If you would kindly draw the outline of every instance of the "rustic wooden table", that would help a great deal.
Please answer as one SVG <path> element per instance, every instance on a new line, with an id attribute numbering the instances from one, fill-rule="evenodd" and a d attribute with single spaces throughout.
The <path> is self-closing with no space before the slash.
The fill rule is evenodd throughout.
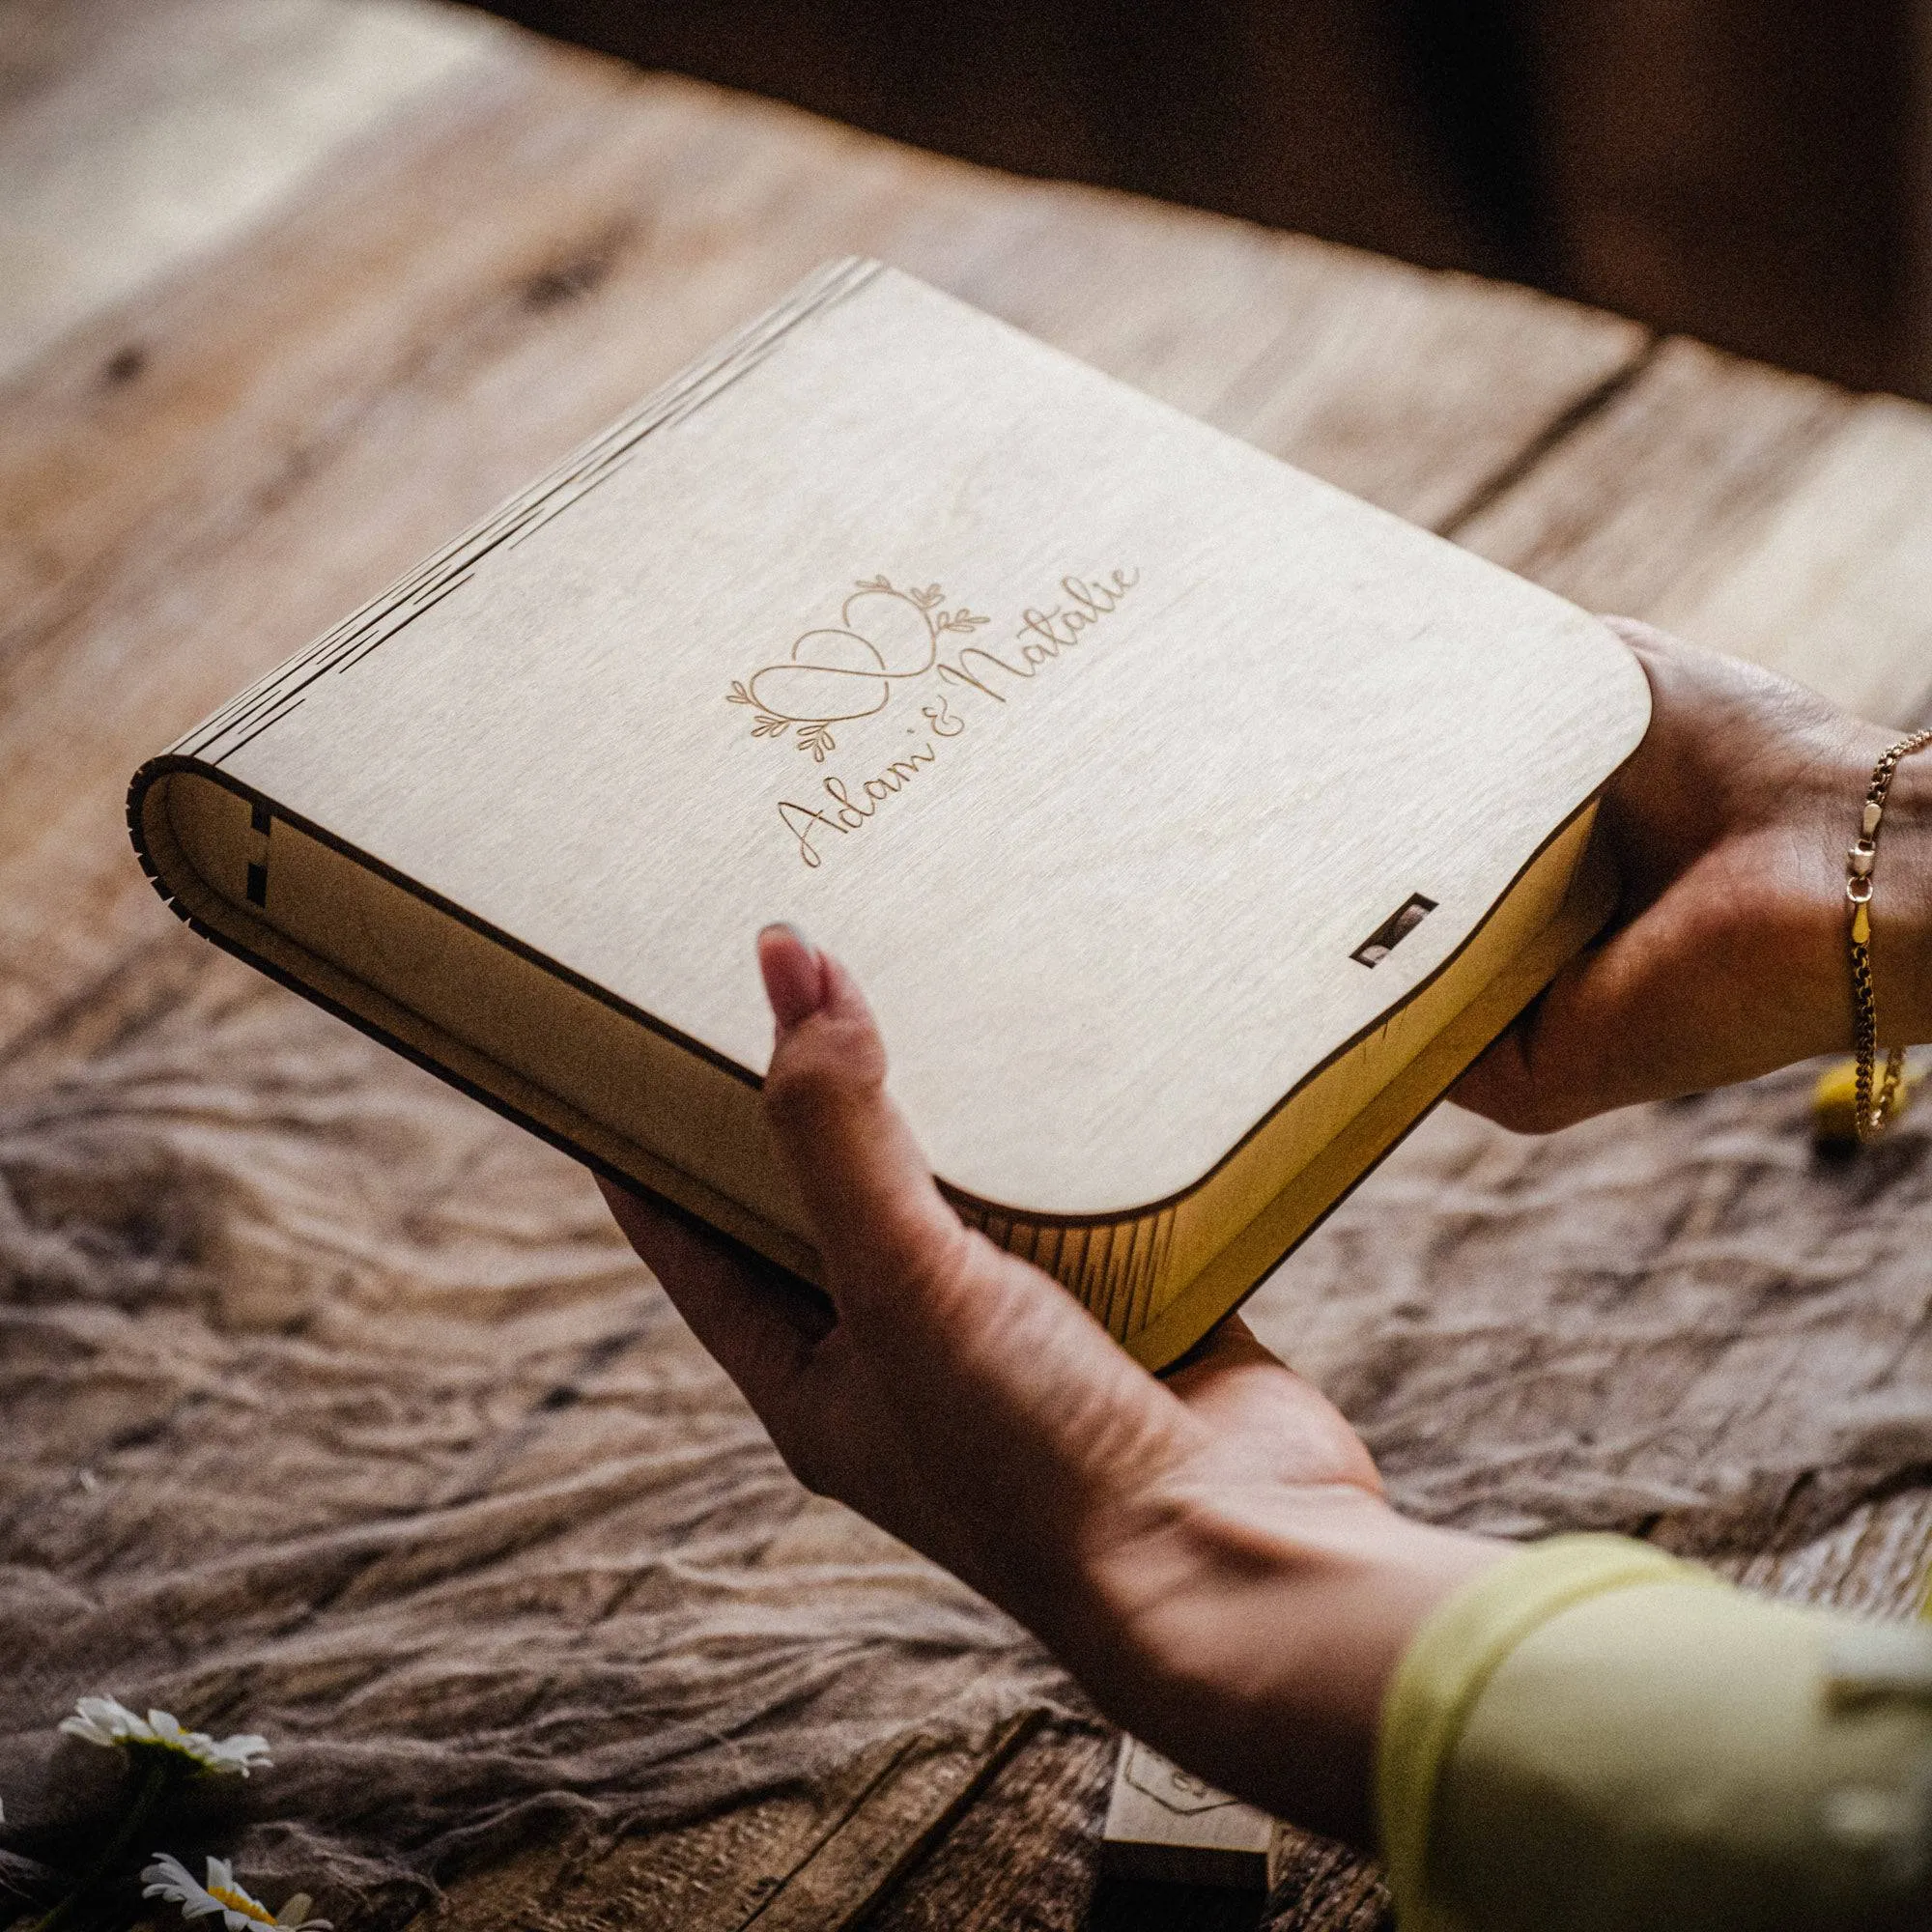
<path id="1" fill-rule="evenodd" d="M 1932 699 L 1932 412 L 1857 397 L 1545 298 L 1124 198 L 1008 179 L 933 158 L 763 103 L 580 57 L 463 14 L 356 0 L 5 0 L 0 28 L 0 1063 L 97 1002 L 170 922 L 129 860 L 119 801 L 132 764 L 477 515 L 814 264 L 843 252 L 880 255 L 1231 431 L 1596 608 L 1638 614 L 1794 673 L 1881 721 L 1912 723 Z M 566 1877 L 539 1859 L 458 1888 L 448 1913 L 460 1924 L 830 1925 L 987 1927 L 1252 1922 L 1253 1909 L 1219 1897 L 1096 1891 L 1094 1851 L 1108 1762 L 1093 1738 L 1021 1727 L 982 1754 L 868 1759 L 826 1804 L 766 1803 L 624 1846 Z M 1869 1505 L 1827 1540 L 1743 1572 L 1790 1593 L 1896 1609 L 1923 1565 L 1932 1491 Z M 1310 1844 L 1271 1905 L 1277 1925 L 1368 1926 L 1383 1910 L 1372 1874 L 1338 1851 Z"/>

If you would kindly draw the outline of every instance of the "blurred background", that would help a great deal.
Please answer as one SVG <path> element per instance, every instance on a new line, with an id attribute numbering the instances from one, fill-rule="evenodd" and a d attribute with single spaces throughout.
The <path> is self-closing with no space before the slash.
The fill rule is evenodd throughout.
<path id="1" fill-rule="evenodd" d="M 1376 249 L 1416 262 L 1523 280 L 1747 354 L 1855 384 L 1932 397 L 1932 0 L 497 0 L 493 11 L 579 43 L 781 99 L 923 146 L 1020 172 L 1119 186 Z"/>

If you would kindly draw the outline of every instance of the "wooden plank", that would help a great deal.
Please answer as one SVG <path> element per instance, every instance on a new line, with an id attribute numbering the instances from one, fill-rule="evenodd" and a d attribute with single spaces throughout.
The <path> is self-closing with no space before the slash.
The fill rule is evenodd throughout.
<path id="1" fill-rule="evenodd" d="M 1004 1932 L 1019 1924 L 1039 1932 L 1248 1932 L 1258 1918 L 1255 1896 L 1222 1888 L 1109 1878 L 1101 1871 L 1099 1840 L 1114 1763 L 1114 1741 L 1088 1728 L 1058 1721 L 1043 1726 L 991 1780 L 986 1795 L 867 1921 L 867 1932 Z M 1334 1842 L 1288 1830 L 1279 1834 L 1269 1863 L 1271 1887 L 1262 1922 L 1278 1932 L 1385 1932 L 1388 1901 L 1372 1865 Z"/>
<path id="2" fill-rule="evenodd" d="M 1657 621 L 1716 648 L 1752 659 L 1805 681 L 1855 712 L 1896 726 L 1915 724 L 1932 701 L 1932 410 L 1880 396 L 1861 401 L 1847 412 L 1778 501 L 1756 515 L 1725 553 L 1681 582 L 1658 606 Z"/>
<path id="3" fill-rule="evenodd" d="M 1840 704 L 1889 724 L 1915 720 L 1932 694 L 1932 410 L 1889 398 L 1854 399 L 1835 389 L 1681 341 L 1666 343 L 1640 373 L 1513 488 L 1457 528 L 1458 539 L 1594 609 L 1646 617 L 1701 643 L 1765 664 L 1810 684 Z"/>
<path id="4" fill-rule="evenodd" d="M 835 1932 L 868 1919 L 903 1878 L 966 1812 L 1039 1724 L 1039 1713 L 1027 1713 L 1006 1723 L 977 1747 L 932 1747 L 914 1741 L 902 1747 L 854 1809 L 745 1921 L 745 1932 Z"/>
<path id="5" fill-rule="evenodd" d="M 1023 1714 L 978 1740 L 946 1742 L 915 1738 L 886 1742 L 832 1775 L 816 1792 L 781 1794 L 676 1828 L 640 1833 L 589 1858 L 565 1856 L 555 1844 L 538 1844 L 495 1867 L 453 1880 L 442 1902 L 412 1922 L 416 1932 L 562 1932 L 584 1925 L 679 1927 L 681 1932 L 837 1932 L 865 1918 L 1037 1729 L 1038 1714 Z"/>
<path id="6" fill-rule="evenodd" d="M 157 912 L 126 857 L 118 797 L 131 764 L 460 527 L 813 263 L 842 252 L 883 253 L 1400 509 L 1427 516 L 1479 489 L 1549 421 L 1623 369 L 1641 339 L 1626 326 L 1544 301 L 1099 194 L 1034 188 L 832 129 L 797 114 L 513 43 L 476 63 L 337 165 L 253 241 L 73 332 L 0 403 L 0 1051 L 153 938 Z"/>
<path id="7" fill-rule="evenodd" d="M 15 5 L 0 15 L 0 66 L 8 79 L 0 138 L 0 384 L 87 317 L 265 217 L 299 181 L 345 144 L 473 58 L 497 34 L 481 14 L 396 0 L 75 0 L 62 7 Z"/>
<path id="8" fill-rule="evenodd" d="M 991 1932 L 1024 1924 L 1032 1932 L 1068 1932 L 1106 1918 L 1098 1906 L 1098 1840 L 1113 1758 L 1113 1740 L 1094 1730 L 1051 1723 L 1035 1736 L 992 1779 L 985 1797 L 874 1914 L 867 1932 Z M 1208 1898 L 1224 1908 L 1229 1895 L 1209 1893 Z M 1219 1920 L 1232 1927 L 1239 1918 Z"/>
<path id="9" fill-rule="evenodd" d="M 453 1880 L 441 1903 L 412 1922 L 418 1932 L 561 1932 L 585 1925 L 655 1927 L 676 1925 L 684 1932 L 777 1932 L 789 1925 L 832 1929 L 846 1921 L 851 1905 L 868 1903 L 950 1819 L 1021 1739 L 1020 1726 L 1010 1724 L 981 1744 L 948 1746 L 917 1741 L 890 1741 L 831 1775 L 816 1791 L 778 1795 L 676 1828 L 639 1833 L 589 1858 L 566 1856 L 554 1842 L 535 1845 L 496 1866 Z"/>
<path id="10" fill-rule="evenodd" d="M 1627 322 L 1466 276 L 1429 272 L 1339 247 L 1090 189 L 1029 187 L 1030 232 L 972 265 L 940 258 L 926 220 L 899 240 L 893 260 L 1230 433 L 1426 526 L 1440 527 L 1489 490 L 1550 431 L 1616 387 L 1644 357 L 1649 338 Z"/>
<path id="11" fill-rule="evenodd" d="M 1457 540 L 1594 610 L 1647 616 L 1682 581 L 1700 575 L 1791 488 L 1852 407 L 1842 392 L 1685 342 L 1664 343 L 1622 390 L 1542 458 L 1529 474 L 1454 529 Z"/>
<path id="12" fill-rule="evenodd" d="M 439 1905 L 411 1921 L 412 1932 L 579 1932 L 579 1928 L 679 1927 L 681 1932 L 739 1932 L 824 1837 L 876 1772 L 875 1764 L 862 1760 L 815 1795 L 801 1793 L 742 1805 L 687 1826 L 627 1837 L 601 1858 L 571 1860 L 554 1843 L 539 1843 L 494 1866 L 451 1879 Z"/>

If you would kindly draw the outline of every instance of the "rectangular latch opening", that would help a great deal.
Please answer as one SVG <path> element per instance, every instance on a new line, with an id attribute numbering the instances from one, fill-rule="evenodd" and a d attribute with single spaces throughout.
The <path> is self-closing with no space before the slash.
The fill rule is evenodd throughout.
<path id="1" fill-rule="evenodd" d="M 1350 955 L 1356 962 L 1373 969 L 1436 907 L 1436 901 L 1418 894 L 1413 895 Z"/>

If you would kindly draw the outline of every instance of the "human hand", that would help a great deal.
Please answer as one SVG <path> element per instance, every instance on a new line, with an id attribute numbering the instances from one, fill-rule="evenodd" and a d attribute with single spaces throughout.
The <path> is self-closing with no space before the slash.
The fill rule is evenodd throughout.
<path id="1" fill-rule="evenodd" d="M 803 1199 L 820 1255 L 824 1298 L 668 1208 L 605 1186 L 614 1216 L 699 1337 L 747 1397 L 793 1471 L 945 1566 L 1034 1630 L 1115 1719 L 1188 1769 L 1281 1816 L 1367 1842 L 1375 1733 L 1387 1678 L 1427 1611 L 1502 1547 L 1407 1522 L 1387 1506 L 1370 1456 L 1332 1405 L 1231 1320 L 1163 1382 L 1137 1366 L 1059 1283 L 965 1228 L 941 1195 L 908 1126 L 885 1092 L 885 1049 L 851 975 L 782 926 L 760 934 L 759 955 L 778 1033 L 763 1097 L 776 1146 Z"/>
<path id="2" fill-rule="evenodd" d="M 1846 951 L 1845 859 L 1874 761 L 1897 734 L 1848 717 L 1804 687 L 1735 660 L 1705 652 L 1634 620 L 1610 619 L 1651 679 L 1654 720 L 1645 740 L 1605 790 L 1598 823 L 1622 878 L 1622 901 L 1608 933 L 1570 966 L 1451 1090 L 1457 1102 L 1519 1131 L 1548 1131 L 1612 1108 L 1743 1081 L 1814 1055 L 1849 1049 L 1853 1021 Z M 1887 1044 L 1932 1038 L 1932 773 L 1901 763 L 1882 830 L 1882 908 L 1874 921 L 1873 953 Z"/>

